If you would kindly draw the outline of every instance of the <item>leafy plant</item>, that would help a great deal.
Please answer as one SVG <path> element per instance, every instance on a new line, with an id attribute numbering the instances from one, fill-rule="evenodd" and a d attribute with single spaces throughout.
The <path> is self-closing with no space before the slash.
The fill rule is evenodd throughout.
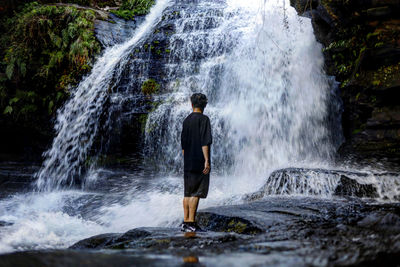
<path id="1" fill-rule="evenodd" d="M 120 17 L 127 20 L 133 20 L 136 15 L 145 15 L 149 13 L 150 9 L 154 4 L 156 0 L 123 0 L 122 5 L 116 10 L 110 11 L 113 13 L 119 17 Z"/>
<path id="2" fill-rule="evenodd" d="M 155 93 L 159 90 L 160 86 L 154 79 L 148 79 L 143 83 L 141 88 L 143 93 L 146 95 L 150 95 Z"/>
<path id="3" fill-rule="evenodd" d="M 28 121 L 44 114 L 52 114 L 68 95 L 70 86 L 76 84 L 83 75 L 89 71 L 93 57 L 100 51 L 100 45 L 94 35 L 94 27 L 95 13 L 90 10 L 80 10 L 71 6 L 64 6 L 46 5 L 33 2 L 25 5 L 19 12 L 16 12 L 14 16 L 1 21 L 1 28 L 9 30 L 0 37 L 0 55 L 2 59 L 0 67 L 6 75 L 0 77 L 0 106 L 1 114 L 12 117 L 15 121 L 23 119 Z M 84 0 L 78 3 L 83 4 Z"/>

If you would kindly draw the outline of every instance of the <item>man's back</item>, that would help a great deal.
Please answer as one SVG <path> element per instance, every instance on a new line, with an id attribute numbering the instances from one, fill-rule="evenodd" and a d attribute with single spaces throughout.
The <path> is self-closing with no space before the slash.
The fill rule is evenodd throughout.
<path id="1" fill-rule="evenodd" d="M 202 114 L 208 102 L 206 95 L 199 93 L 194 93 L 190 98 L 192 106 L 193 112 L 184 120 L 181 135 L 181 140 L 182 152 L 184 155 L 184 197 L 183 201 L 184 215 L 184 221 L 181 225 L 181 230 L 187 232 L 202 231 L 195 221 L 198 206 L 200 198 L 206 198 L 208 194 L 210 178 L 210 146 L 212 142 L 210 119 Z"/>
<path id="2" fill-rule="evenodd" d="M 184 151 L 184 170 L 186 171 L 201 172 L 204 168 L 205 159 L 202 150 L 202 146 L 210 146 L 212 142 L 211 128 L 210 121 L 208 117 L 199 112 L 193 112 L 183 121 L 183 127 L 181 137 L 181 144 Z"/>

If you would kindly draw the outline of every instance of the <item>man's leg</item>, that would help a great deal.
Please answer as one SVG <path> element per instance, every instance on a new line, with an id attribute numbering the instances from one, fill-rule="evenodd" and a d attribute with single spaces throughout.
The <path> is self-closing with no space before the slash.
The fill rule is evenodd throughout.
<path id="1" fill-rule="evenodd" d="M 191 198 L 187 197 L 184 197 L 183 201 L 184 217 L 184 222 L 188 222 L 189 220 L 189 199 Z"/>
<path id="2" fill-rule="evenodd" d="M 188 222 L 195 222 L 195 218 L 197 211 L 199 201 L 199 197 L 190 197 L 189 200 L 189 215 Z"/>

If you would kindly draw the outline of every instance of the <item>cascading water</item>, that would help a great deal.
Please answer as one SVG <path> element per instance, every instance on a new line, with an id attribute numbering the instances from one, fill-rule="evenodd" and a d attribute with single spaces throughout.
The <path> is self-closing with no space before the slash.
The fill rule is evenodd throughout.
<path id="1" fill-rule="evenodd" d="M 18 194 L 0 202 L 0 219 L 14 224 L 0 229 L 0 252 L 31 249 L 64 248 L 79 240 L 92 235 L 109 232 L 122 232 L 140 226 L 176 226 L 181 217 L 182 177 L 182 160 L 179 141 L 182 120 L 191 112 L 189 98 L 193 92 L 204 92 L 210 100 L 205 112 L 211 119 L 214 141 L 212 148 L 213 167 L 209 197 L 200 204 L 201 208 L 245 201 L 242 197 L 263 187 L 265 194 L 299 194 L 329 197 L 340 179 L 339 175 L 310 174 L 288 178 L 278 174 L 269 178 L 269 174 L 278 168 L 290 166 L 320 166 L 328 161 L 341 139 L 340 128 L 332 134 L 328 110 L 339 113 L 332 84 L 323 72 L 323 59 L 320 45 L 316 42 L 309 19 L 299 17 L 286 1 L 237 0 L 219 1 L 177 1 L 169 7 L 169 1 L 158 0 L 146 19 L 126 42 L 109 47 L 94 65 L 91 73 L 80 84 L 64 107 L 59 111 L 56 126 L 57 134 L 37 176 L 39 192 Z M 98 184 L 88 190 L 67 190 L 77 177 L 84 182 L 91 177 L 82 175 L 82 167 L 88 158 L 89 152 L 101 127 L 112 128 L 113 116 L 106 116 L 109 120 L 100 126 L 101 114 L 105 112 L 107 103 L 122 114 L 128 101 L 133 105 L 119 120 L 135 112 L 141 114 L 145 110 L 136 99 L 138 92 L 132 93 L 134 87 L 139 87 L 155 68 L 161 74 L 162 90 L 153 100 L 161 102 L 147 117 L 144 145 L 147 160 L 158 164 L 151 173 L 124 170 L 94 169 Z M 151 35 L 162 34 L 168 39 L 167 56 L 150 59 L 150 48 L 143 52 L 141 47 L 147 46 Z M 400 186 L 389 177 L 382 180 L 378 194 L 391 200 L 399 194 Z M 378 183 L 375 175 L 365 176 L 369 182 Z"/>
<path id="2" fill-rule="evenodd" d="M 169 3 L 169 0 L 160 0 L 147 17 L 145 22 L 135 31 L 132 38 L 125 42 L 106 49 L 104 53 L 96 62 L 89 76 L 83 79 L 76 90 L 72 94 L 70 100 L 58 111 L 57 120 L 55 127 L 56 133 L 52 146 L 45 154 L 45 159 L 42 168 L 37 175 L 37 187 L 41 190 L 46 190 L 57 189 L 64 185 L 72 185 L 75 179 L 81 175 L 83 165 L 88 156 L 88 152 L 92 145 L 100 127 L 99 122 L 100 116 L 103 110 L 103 106 L 114 86 L 121 78 L 121 73 L 127 62 L 129 54 L 132 48 L 148 34 L 150 33 L 153 26 L 160 20 L 161 14 Z"/>
<path id="3" fill-rule="evenodd" d="M 179 152 L 179 136 L 183 119 L 190 113 L 189 96 L 195 92 L 204 92 L 210 99 L 205 111 L 211 120 L 214 138 L 213 151 L 213 169 L 217 172 L 229 176 L 231 187 L 235 176 L 258 185 L 257 179 L 264 181 L 269 170 L 302 162 L 304 165 L 316 160 L 320 165 L 324 158 L 329 161 L 335 149 L 328 137 L 327 112 L 328 103 L 337 99 L 331 98 L 331 87 L 328 79 L 323 72 L 323 58 L 320 44 L 316 43 L 311 25 L 308 19 L 297 16 L 294 9 L 285 7 L 285 1 L 269 1 L 264 4 L 262 13 L 258 8 L 258 2 L 228 2 L 226 8 L 222 9 L 220 3 L 207 4 L 206 11 L 202 10 L 198 13 L 181 12 L 181 17 L 175 21 L 175 34 L 171 37 L 170 48 L 170 64 L 166 67 L 168 71 L 179 83 L 174 80 L 168 85 L 168 90 L 164 102 L 148 118 L 146 128 L 146 147 L 149 151 L 150 158 L 157 158 L 164 162 L 167 170 L 174 166 L 178 169 L 183 165 Z M 177 64 L 175 58 L 180 58 Z"/>

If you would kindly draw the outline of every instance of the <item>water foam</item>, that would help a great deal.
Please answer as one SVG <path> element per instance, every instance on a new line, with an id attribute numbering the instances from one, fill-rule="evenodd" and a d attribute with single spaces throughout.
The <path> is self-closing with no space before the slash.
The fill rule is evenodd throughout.
<path id="1" fill-rule="evenodd" d="M 64 248 L 85 237 L 88 237 L 106 231 L 104 227 L 94 221 L 86 220 L 75 214 L 69 214 L 65 209 L 69 204 L 78 205 L 77 199 L 85 194 L 77 191 L 67 191 L 63 192 L 41 193 L 31 193 L 16 195 L 9 199 L 0 202 L 0 220 L 6 221 L 13 224 L 2 228 L 0 234 L 0 253 L 5 253 L 17 250 L 45 249 L 56 248 Z"/>

